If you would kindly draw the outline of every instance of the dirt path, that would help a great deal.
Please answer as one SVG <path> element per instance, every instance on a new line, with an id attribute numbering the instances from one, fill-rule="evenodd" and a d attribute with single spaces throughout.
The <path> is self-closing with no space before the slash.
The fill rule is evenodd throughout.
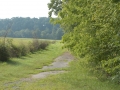
<path id="1" fill-rule="evenodd" d="M 60 56 L 56 58 L 54 62 L 48 66 L 44 66 L 41 70 L 45 70 L 47 72 L 42 72 L 31 76 L 31 77 L 26 78 L 22 78 L 21 80 L 13 82 L 6 83 L 5 86 L 11 85 L 12 84 L 16 84 L 17 85 L 23 82 L 28 82 L 29 81 L 30 82 L 35 80 L 36 79 L 41 79 L 46 77 L 50 75 L 54 75 L 57 74 L 66 72 L 63 70 L 56 70 L 56 69 L 60 68 L 58 69 L 63 68 L 70 66 L 68 65 L 70 61 L 74 60 L 74 57 L 68 52 L 66 52 L 64 53 Z M 15 86 L 12 88 L 16 89 L 20 87 Z M 53 70 L 50 70 L 51 69 Z"/>
<path id="2" fill-rule="evenodd" d="M 60 56 L 56 58 L 54 62 L 48 66 L 45 66 L 41 69 L 44 70 L 50 69 L 63 68 L 68 67 L 69 62 L 75 59 L 74 58 L 69 52 L 68 52 L 66 52 Z M 34 75 L 32 75 L 32 77 L 33 79 L 44 78 L 50 75 L 52 75 L 62 73 L 66 71 L 61 71 L 53 70 L 55 71 L 51 70 L 53 71 L 42 72 L 38 74 Z"/>

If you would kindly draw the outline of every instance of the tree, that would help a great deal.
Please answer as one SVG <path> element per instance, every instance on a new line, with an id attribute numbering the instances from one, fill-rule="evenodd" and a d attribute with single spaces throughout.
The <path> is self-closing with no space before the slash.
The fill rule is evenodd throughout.
<path id="1" fill-rule="evenodd" d="M 57 35 L 56 37 L 57 28 L 58 29 L 61 27 L 58 25 L 54 25 L 50 23 L 50 18 L 44 17 L 38 18 L 40 19 L 36 18 L 32 18 L 26 17 L 28 18 L 18 17 L 13 17 L 15 18 L 7 19 L 0 19 L 0 36 L 4 36 L 4 32 L 6 32 L 5 29 L 6 31 L 6 27 L 7 25 L 12 23 L 11 27 L 11 31 L 10 29 L 9 32 L 7 36 L 11 37 L 15 37 L 24 38 L 22 37 L 27 38 L 34 38 L 32 37 L 37 38 L 41 38 L 43 37 L 47 39 L 56 39 Z M 47 34 L 42 34 L 43 35 L 45 35 L 41 37 L 41 34 L 42 30 L 43 31 Z M 52 36 L 52 32 L 54 31 L 54 33 Z M 62 31 L 60 28 L 61 32 L 62 32 Z"/>
<path id="2" fill-rule="evenodd" d="M 119 64 L 120 62 L 118 58 L 120 58 L 120 34 L 119 29 L 120 31 L 120 24 L 119 19 L 120 21 L 119 13 L 120 15 L 119 7 L 120 9 L 120 4 L 119 2 L 115 3 L 113 3 L 113 0 L 71 0 L 67 0 L 67 2 L 66 4 L 66 0 L 62 0 L 62 8 L 58 13 L 58 18 L 56 19 L 56 23 L 59 23 L 64 30 L 65 33 L 62 39 L 65 47 L 69 48 L 73 53 L 79 56 L 85 56 L 89 57 L 88 60 L 91 64 L 93 66 L 96 68 L 99 68 L 104 71 L 107 75 L 112 76 L 120 75 L 120 66 Z M 118 1 L 120 0 L 116 0 Z"/>
<path id="3" fill-rule="evenodd" d="M 49 17 L 53 16 L 52 15 L 53 12 L 55 16 L 56 15 L 57 15 L 60 10 L 61 12 L 62 8 L 62 0 L 51 0 L 51 3 L 48 3 L 48 7 L 50 11 L 49 12 Z"/>

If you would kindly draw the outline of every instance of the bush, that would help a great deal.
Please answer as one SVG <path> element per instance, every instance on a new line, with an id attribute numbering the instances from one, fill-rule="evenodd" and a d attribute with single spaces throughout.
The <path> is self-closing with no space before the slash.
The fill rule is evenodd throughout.
<path id="1" fill-rule="evenodd" d="M 30 42 L 29 45 L 30 52 L 32 53 L 39 50 L 44 49 L 42 50 L 46 49 L 46 48 L 49 44 L 51 42 L 45 41 L 40 41 L 36 39 L 34 39 L 33 42 Z"/>
<path id="2" fill-rule="evenodd" d="M 109 59 L 108 61 L 103 60 L 102 63 L 102 68 L 106 74 L 107 75 L 107 79 L 109 75 L 110 78 L 109 79 L 110 79 L 115 82 L 120 83 L 120 57 L 117 57 L 113 59 Z"/>
<path id="3" fill-rule="evenodd" d="M 49 44 L 50 43 L 46 41 L 42 41 L 41 43 L 40 41 L 39 49 L 46 49 L 46 48 Z"/>
<path id="4" fill-rule="evenodd" d="M 7 47 L 2 44 L 0 46 L 0 61 L 4 62 L 9 60 L 10 57 L 9 54 Z"/>
<path id="5" fill-rule="evenodd" d="M 32 53 L 42 49 L 46 49 L 46 48 L 49 44 L 51 42 L 45 41 L 39 41 L 38 39 L 34 39 L 33 41 L 28 44 L 24 45 L 26 44 L 21 43 L 18 45 L 13 44 L 12 41 L 14 40 L 10 39 L 6 39 L 6 43 L 4 40 L 4 42 L 0 42 L 1 43 L 0 46 L 0 61 L 8 61 L 9 59 L 10 58 L 24 56 L 31 52 Z"/>
<path id="6" fill-rule="evenodd" d="M 30 52 L 28 47 L 26 45 L 22 44 L 19 46 L 19 47 L 21 51 L 21 56 L 25 56 L 26 55 Z"/>
<path id="7" fill-rule="evenodd" d="M 21 55 L 21 51 L 20 47 L 15 45 L 11 45 L 11 48 L 9 50 L 10 57 L 20 57 Z"/>
<path id="8" fill-rule="evenodd" d="M 35 39 L 34 39 L 32 43 L 33 48 L 34 46 L 34 51 L 35 51 L 39 50 L 39 46 L 40 44 L 39 40 Z"/>

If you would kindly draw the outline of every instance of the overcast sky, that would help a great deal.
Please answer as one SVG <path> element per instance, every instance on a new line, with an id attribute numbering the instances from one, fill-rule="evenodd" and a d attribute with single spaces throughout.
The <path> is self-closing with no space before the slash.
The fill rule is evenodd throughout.
<path id="1" fill-rule="evenodd" d="M 5 18 L 20 17 L 32 17 L 30 18 L 37 17 L 35 18 L 44 17 L 48 17 L 48 10 L 47 3 L 51 2 L 49 1 L 51 0 L 0 0 L 0 18 Z"/>

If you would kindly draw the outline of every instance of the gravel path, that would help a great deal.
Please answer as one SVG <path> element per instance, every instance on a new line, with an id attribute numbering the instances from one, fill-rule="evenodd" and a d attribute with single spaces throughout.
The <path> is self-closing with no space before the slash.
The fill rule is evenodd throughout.
<path id="1" fill-rule="evenodd" d="M 54 62 L 48 66 L 44 66 L 42 69 L 42 70 L 46 70 L 46 72 L 42 72 L 37 74 L 35 74 L 30 77 L 26 78 L 22 78 L 21 80 L 13 82 L 6 83 L 5 86 L 12 85 L 12 84 L 16 84 L 17 85 L 13 87 L 15 90 L 18 90 L 16 89 L 20 87 L 16 86 L 18 85 L 23 82 L 31 82 L 35 80 L 36 79 L 40 79 L 45 78 L 50 75 L 53 75 L 66 72 L 67 71 L 61 70 L 54 70 L 58 68 L 60 68 L 58 69 L 63 68 L 70 66 L 68 65 L 70 61 L 74 60 L 74 57 L 68 52 L 66 52 L 64 53 L 60 56 L 56 58 Z M 48 72 L 48 69 L 55 69 L 53 70 L 49 70 Z"/>
<path id="2" fill-rule="evenodd" d="M 41 69 L 44 70 L 50 69 L 63 68 L 68 67 L 69 62 L 75 59 L 74 58 L 69 52 L 68 52 L 66 52 L 60 56 L 56 58 L 54 62 L 48 66 L 45 66 Z M 62 73 L 66 71 L 57 71 L 55 70 L 53 71 L 41 72 L 41 73 L 34 75 L 32 75 L 32 77 L 33 79 L 44 78 L 50 75 L 52 75 Z"/>

